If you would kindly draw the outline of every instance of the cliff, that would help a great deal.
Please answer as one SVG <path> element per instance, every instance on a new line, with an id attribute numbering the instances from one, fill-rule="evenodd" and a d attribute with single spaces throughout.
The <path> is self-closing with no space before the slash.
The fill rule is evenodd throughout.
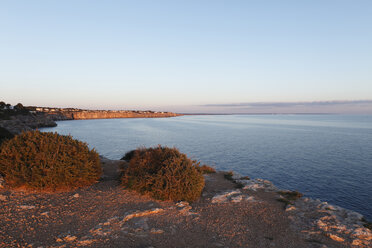
<path id="1" fill-rule="evenodd" d="M 98 119 L 127 118 L 161 118 L 182 116 L 179 114 L 168 112 L 144 111 L 132 111 L 128 110 L 126 111 L 122 110 L 118 111 L 108 110 L 86 110 L 70 108 L 56 108 L 36 107 L 28 106 L 30 107 L 25 107 L 20 110 L 7 109 L 0 111 L 0 127 L 8 131 L 13 134 L 18 134 L 23 131 L 27 131 L 43 127 L 54 127 L 58 125 L 54 121 L 73 120 Z M 0 140 L 6 138 L 1 132 L 0 134 Z"/>
<path id="2" fill-rule="evenodd" d="M 67 115 L 72 117 L 71 118 L 76 120 L 87 119 L 101 119 L 122 118 L 157 118 L 172 117 L 181 116 L 178 114 L 167 112 L 162 112 L 140 111 L 92 111 L 86 110 L 84 111 L 74 112 Z"/>
<path id="3" fill-rule="evenodd" d="M 55 121 L 66 120 L 73 120 L 96 119 L 101 119 L 124 118 L 160 118 L 181 116 L 182 115 L 170 112 L 143 111 L 123 110 L 88 110 L 69 108 L 56 108 L 34 107 L 25 107 L 32 111 L 37 113 L 41 113 L 45 114 Z"/>

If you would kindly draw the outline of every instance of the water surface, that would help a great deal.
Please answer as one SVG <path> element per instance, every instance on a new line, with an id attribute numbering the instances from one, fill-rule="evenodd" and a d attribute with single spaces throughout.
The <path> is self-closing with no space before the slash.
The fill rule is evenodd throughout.
<path id="1" fill-rule="evenodd" d="M 119 159 L 128 151 L 141 146 L 153 146 L 159 144 L 176 147 L 193 158 L 222 170 L 232 170 L 251 177 L 268 179 L 274 182 L 278 187 L 301 191 L 307 196 L 320 199 L 337 205 L 357 211 L 365 215 L 367 219 L 372 220 L 372 115 L 228 115 L 206 115 L 204 116 L 185 116 L 173 118 L 155 119 L 116 119 L 61 121 L 56 128 L 46 128 L 42 131 L 56 131 L 62 134 L 69 134 L 78 139 L 86 142 L 101 154 L 112 159 Z"/>

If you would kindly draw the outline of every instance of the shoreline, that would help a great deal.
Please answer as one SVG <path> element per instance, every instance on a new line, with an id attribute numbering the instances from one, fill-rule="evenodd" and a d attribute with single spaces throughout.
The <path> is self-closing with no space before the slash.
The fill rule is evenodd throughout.
<path id="1" fill-rule="evenodd" d="M 277 201 L 285 205 L 283 212 L 289 222 L 293 232 L 305 233 L 304 240 L 322 240 L 319 242 L 328 243 L 319 236 L 324 236 L 343 247 L 368 247 L 372 245 L 372 231 L 366 227 L 372 224 L 367 222 L 360 213 L 350 210 L 315 199 L 305 197 L 293 201 L 287 199 L 278 192 L 289 192 L 291 191 L 278 189 L 273 183 L 267 180 L 259 179 L 248 179 L 234 172 L 231 178 L 231 182 L 239 186 L 239 188 L 225 189 L 208 196 L 208 200 L 203 193 L 201 201 L 206 201 L 210 204 L 219 206 L 226 203 L 229 207 L 234 207 L 234 204 L 255 204 L 259 202 L 266 204 L 262 199 L 257 201 L 255 194 L 261 197 L 260 193 L 271 194 L 270 204 L 275 205 L 272 201 Z M 12 202 L 11 195 L 18 195 L 19 192 L 2 187 L 4 180 L 0 177 L 0 204 Z M 123 161 L 113 160 L 102 158 L 102 163 L 115 164 L 119 164 Z M 37 199 L 42 196 L 37 193 L 26 193 L 23 194 L 30 195 Z M 75 190 L 79 192 L 86 189 Z M 211 176 L 205 176 L 207 180 Z M 227 173 L 219 171 L 220 174 Z M 329 246 L 333 248 L 339 246 Z M 20 206 L 28 206 L 27 204 Z M 281 215 L 279 211 L 277 214 Z M 96 187 L 97 185 L 91 186 Z"/>
<path id="2" fill-rule="evenodd" d="M 204 176 L 206 184 L 200 199 L 192 203 L 183 202 L 159 201 L 123 188 L 119 183 L 120 167 L 127 163 L 120 160 L 111 160 L 100 156 L 104 174 L 96 184 L 69 192 L 47 193 L 24 192 L 0 187 L 0 236 L 3 240 L 0 247 L 12 246 L 47 247 L 122 247 L 123 242 L 129 247 L 211 247 L 298 247 L 370 247 L 372 243 L 372 231 L 363 226 L 362 216 L 358 213 L 310 198 L 288 199 L 284 192 L 291 192 L 276 187 L 269 181 L 261 179 L 249 179 L 236 173 L 232 174 L 230 180 L 226 178 L 227 173 L 222 171 Z"/>

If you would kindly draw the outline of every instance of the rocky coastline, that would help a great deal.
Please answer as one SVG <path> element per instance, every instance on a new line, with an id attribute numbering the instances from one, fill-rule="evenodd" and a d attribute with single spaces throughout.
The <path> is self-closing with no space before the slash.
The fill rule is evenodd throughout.
<path id="1" fill-rule="evenodd" d="M 200 200 L 191 204 L 184 202 L 160 202 L 123 189 L 118 180 L 121 166 L 125 166 L 125 162 L 102 158 L 104 173 L 101 179 L 96 185 L 67 193 L 44 194 L 7 189 L 4 178 L 0 177 L 0 247 L 22 246 L 35 247 L 100 247 L 104 246 L 121 247 L 122 242 L 128 242 L 128 247 L 139 247 L 138 244 L 144 244 L 140 247 L 167 247 L 245 247 L 249 246 L 260 247 L 372 247 L 372 238 L 371 225 L 359 213 L 313 199 L 302 197 L 291 199 L 286 196 L 292 191 L 278 189 L 269 180 L 253 179 L 234 173 L 219 172 L 214 174 L 205 175 L 206 185 Z M 4 128 L 12 134 L 16 134 L 24 130 L 31 130 L 36 128 L 57 125 L 54 121 L 68 119 L 68 115 L 39 113 L 13 116 L 9 119 L 0 121 L 0 127 Z M 101 110 L 99 114 L 89 111 L 76 118 L 102 117 L 108 114 Z M 144 119 L 143 113 L 137 113 Z M 168 113 L 161 117 L 169 117 Z M 77 219 L 70 219 L 70 215 Z"/>
<path id="2" fill-rule="evenodd" d="M 354 247 L 372 247 L 372 231 L 367 228 L 360 214 L 317 200 L 306 198 L 288 200 L 282 192 L 291 192 L 276 188 L 270 181 L 259 179 L 250 179 L 234 173 L 227 177 L 228 173 L 222 172 L 205 175 L 206 184 L 200 199 L 192 203 L 182 202 L 160 201 L 124 189 L 119 183 L 120 169 L 126 162 L 106 159 L 102 157 L 103 175 L 97 184 L 70 192 L 63 192 L 50 194 L 13 190 L 6 187 L 0 188 L 0 247 L 123 247 L 123 243 L 127 247 L 279 247 L 288 248 L 307 247 L 311 248 Z"/>
<path id="3" fill-rule="evenodd" d="M 43 113 L 51 118 L 56 121 L 63 120 L 75 120 L 98 119 L 102 119 L 125 118 L 161 118 L 181 116 L 183 115 L 175 113 L 169 112 L 161 112 L 146 110 L 148 111 L 123 110 L 89 110 L 69 108 L 56 108 L 34 107 L 25 107 L 28 109 L 39 113 Z"/>
<path id="4" fill-rule="evenodd" d="M 56 121 L 73 120 L 102 119 L 125 118 L 163 118 L 181 116 L 183 115 L 170 112 L 142 111 L 118 110 L 119 111 L 109 110 L 87 110 L 68 108 L 56 108 L 34 107 L 24 107 L 23 111 L 19 114 L 16 112 L 6 118 L 0 118 L 0 127 L 8 131 L 14 135 L 21 133 L 23 131 L 28 131 L 39 128 L 46 127 L 53 127 L 57 126 Z M 2 135 L 0 132 L 0 140 L 2 139 Z"/>

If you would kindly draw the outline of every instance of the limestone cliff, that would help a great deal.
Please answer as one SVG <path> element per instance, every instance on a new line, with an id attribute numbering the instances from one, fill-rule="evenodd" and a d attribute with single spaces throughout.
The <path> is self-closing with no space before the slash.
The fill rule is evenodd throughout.
<path id="1" fill-rule="evenodd" d="M 83 110 L 85 111 L 81 111 L 70 113 L 72 119 L 78 120 L 85 119 L 101 119 L 122 118 L 153 118 L 172 117 L 179 116 L 179 114 L 172 113 L 168 112 L 162 112 L 140 111 L 95 111 Z"/>

